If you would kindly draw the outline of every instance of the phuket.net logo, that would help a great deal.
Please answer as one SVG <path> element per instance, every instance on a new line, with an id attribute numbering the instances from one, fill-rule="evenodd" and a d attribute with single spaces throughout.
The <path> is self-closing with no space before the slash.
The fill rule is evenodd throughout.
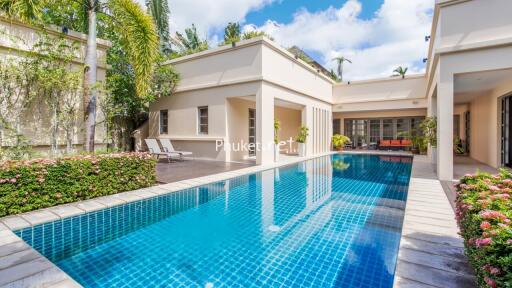
<path id="1" fill-rule="evenodd" d="M 297 152 L 293 145 L 296 141 L 295 142 L 291 136 L 288 140 L 284 141 L 279 141 L 277 144 L 273 142 L 262 144 L 264 143 L 258 142 L 248 142 L 243 139 L 235 142 L 229 142 L 221 140 L 216 140 L 216 151 L 233 152 L 231 151 L 238 152 L 263 151 L 273 151 L 277 145 L 280 150 L 284 148 L 288 148 L 288 151 Z"/>

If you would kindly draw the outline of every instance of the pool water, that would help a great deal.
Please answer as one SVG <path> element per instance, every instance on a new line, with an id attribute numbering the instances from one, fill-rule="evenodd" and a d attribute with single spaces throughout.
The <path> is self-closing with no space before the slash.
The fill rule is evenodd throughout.
<path id="1" fill-rule="evenodd" d="M 323 157 L 278 169 L 274 169 L 190 189 L 16 231 L 19 236 L 85 287 L 378 287 L 392 287 L 412 161 L 410 157 L 343 154 Z"/>

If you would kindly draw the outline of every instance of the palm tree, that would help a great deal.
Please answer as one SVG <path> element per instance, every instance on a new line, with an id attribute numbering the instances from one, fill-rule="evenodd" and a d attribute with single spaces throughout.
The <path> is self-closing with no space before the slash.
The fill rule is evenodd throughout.
<path id="1" fill-rule="evenodd" d="M 115 24 L 114 28 L 121 38 L 123 47 L 126 52 L 128 60 L 132 66 L 135 76 L 136 91 L 138 95 L 144 95 L 149 87 L 154 67 L 158 57 L 158 37 L 152 17 L 146 14 L 138 4 L 132 0 L 107 0 L 103 3 L 98 0 L 77 0 L 85 8 L 87 19 L 87 45 L 85 55 L 83 90 L 85 132 L 84 149 L 90 152 L 94 151 L 97 99 L 97 38 L 97 13 L 102 13 L 109 16 Z M 47 4 L 47 0 L 37 1 L 15 0 L 0 0 L 0 9 L 5 11 L 11 17 L 16 17 L 23 21 L 35 21 L 41 17 Z"/>
<path id="2" fill-rule="evenodd" d="M 401 66 L 398 67 L 392 72 L 396 73 L 398 73 L 393 76 L 401 76 L 403 80 L 404 79 L 406 74 L 408 70 L 408 68 L 406 67 L 404 68 Z"/>
<path id="3" fill-rule="evenodd" d="M 160 51 L 165 54 L 170 54 L 171 52 L 170 42 L 169 21 L 169 6 L 167 0 L 146 0 L 146 6 L 148 9 L 148 13 L 153 17 L 156 26 L 160 41 Z"/>
<path id="4" fill-rule="evenodd" d="M 224 45 L 232 44 L 232 43 L 240 41 L 241 35 L 241 29 L 239 23 L 235 23 L 229 22 L 225 29 L 224 40 Z"/>
<path id="5" fill-rule="evenodd" d="M 201 40 L 199 36 L 195 25 L 193 23 L 191 28 L 185 28 L 185 36 L 178 32 L 176 32 L 176 36 L 173 40 L 173 43 L 179 47 L 181 51 L 181 54 L 185 55 L 207 50 L 209 46 L 207 40 Z"/>
<path id="6" fill-rule="evenodd" d="M 343 80 L 343 68 L 344 62 L 352 63 L 352 61 L 348 59 L 343 56 L 339 56 L 339 57 L 332 58 L 334 59 L 332 60 L 337 62 L 337 72 L 339 76 L 339 81 L 342 82 Z"/>

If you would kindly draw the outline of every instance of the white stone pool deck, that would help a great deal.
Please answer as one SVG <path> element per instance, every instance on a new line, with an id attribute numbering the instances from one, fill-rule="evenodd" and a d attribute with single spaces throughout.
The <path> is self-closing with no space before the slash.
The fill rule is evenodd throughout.
<path id="1" fill-rule="evenodd" d="M 437 287 L 441 288 L 470 287 L 476 287 L 475 279 L 464 255 L 463 240 L 458 234 L 459 230 L 456 224 L 454 212 L 444 191 L 439 180 L 437 180 L 433 170 L 432 164 L 428 162 L 426 156 L 415 156 L 413 164 L 409 188 L 397 266 L 396 270 L 394 287 Z"/>
<path id="2" fill-rule="evenodd" d="M 425 162 L 425 158 L 415 157 L 409 192 L 394 287 L 474 287 L 473 278 L 463 255 L 462 241 L 458 235 L 452 210 L 439 181 L 434 179 L 430 164 Z M 18 237 L 11 231 L 111 207 L 209 183 L 220 181 L 331 154 L 331 153 L 304 158 L 293 157 L 272 165 L 255 166 L 233 171 L 156 186 L 117 194 L 6 217 L 0 219 L 0 287 L 81 287 L 78 283 Z M 372 154 L 391 154 L 385 152 Z"/>

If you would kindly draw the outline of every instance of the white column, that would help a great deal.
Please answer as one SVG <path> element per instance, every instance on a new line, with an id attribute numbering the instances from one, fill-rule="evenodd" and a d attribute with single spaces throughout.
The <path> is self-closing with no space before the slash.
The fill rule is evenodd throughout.
<path id="1" fill-rule="evenodd" d="M 313 147 L 314 143 L 313 140 L 315 136 L 314 135 L 313 119 L 312 116 L 313 111 L 311 106 L 305 106 L 302 111 L 302 125 L 308 126 L 309 130 L 309 135 L 306 142 L 306 156 L 309 156 L 313 154 Z"/>
<path id="2" fill-rule="evenodd" d="M 437 170 L 438 178 L 443 181 L 451 181 L 453 178 L 453 121 L 454 99 L 454 78 L 451 72 L 448 71 L 444 74 L 440 75 L 440 80 L 437 91 L 437 152 Z"/>
<path id="3" fill-rule="evenodd" d="M 256 162 L 258 165 L 262 165 L 274 163 L 274 150 L 273 152 L 274 144 L 274 96 L 268 92 L 268 87 L 262 84 L 256 96 L 256 137 L 259 148 L 256 152 Z"/>

